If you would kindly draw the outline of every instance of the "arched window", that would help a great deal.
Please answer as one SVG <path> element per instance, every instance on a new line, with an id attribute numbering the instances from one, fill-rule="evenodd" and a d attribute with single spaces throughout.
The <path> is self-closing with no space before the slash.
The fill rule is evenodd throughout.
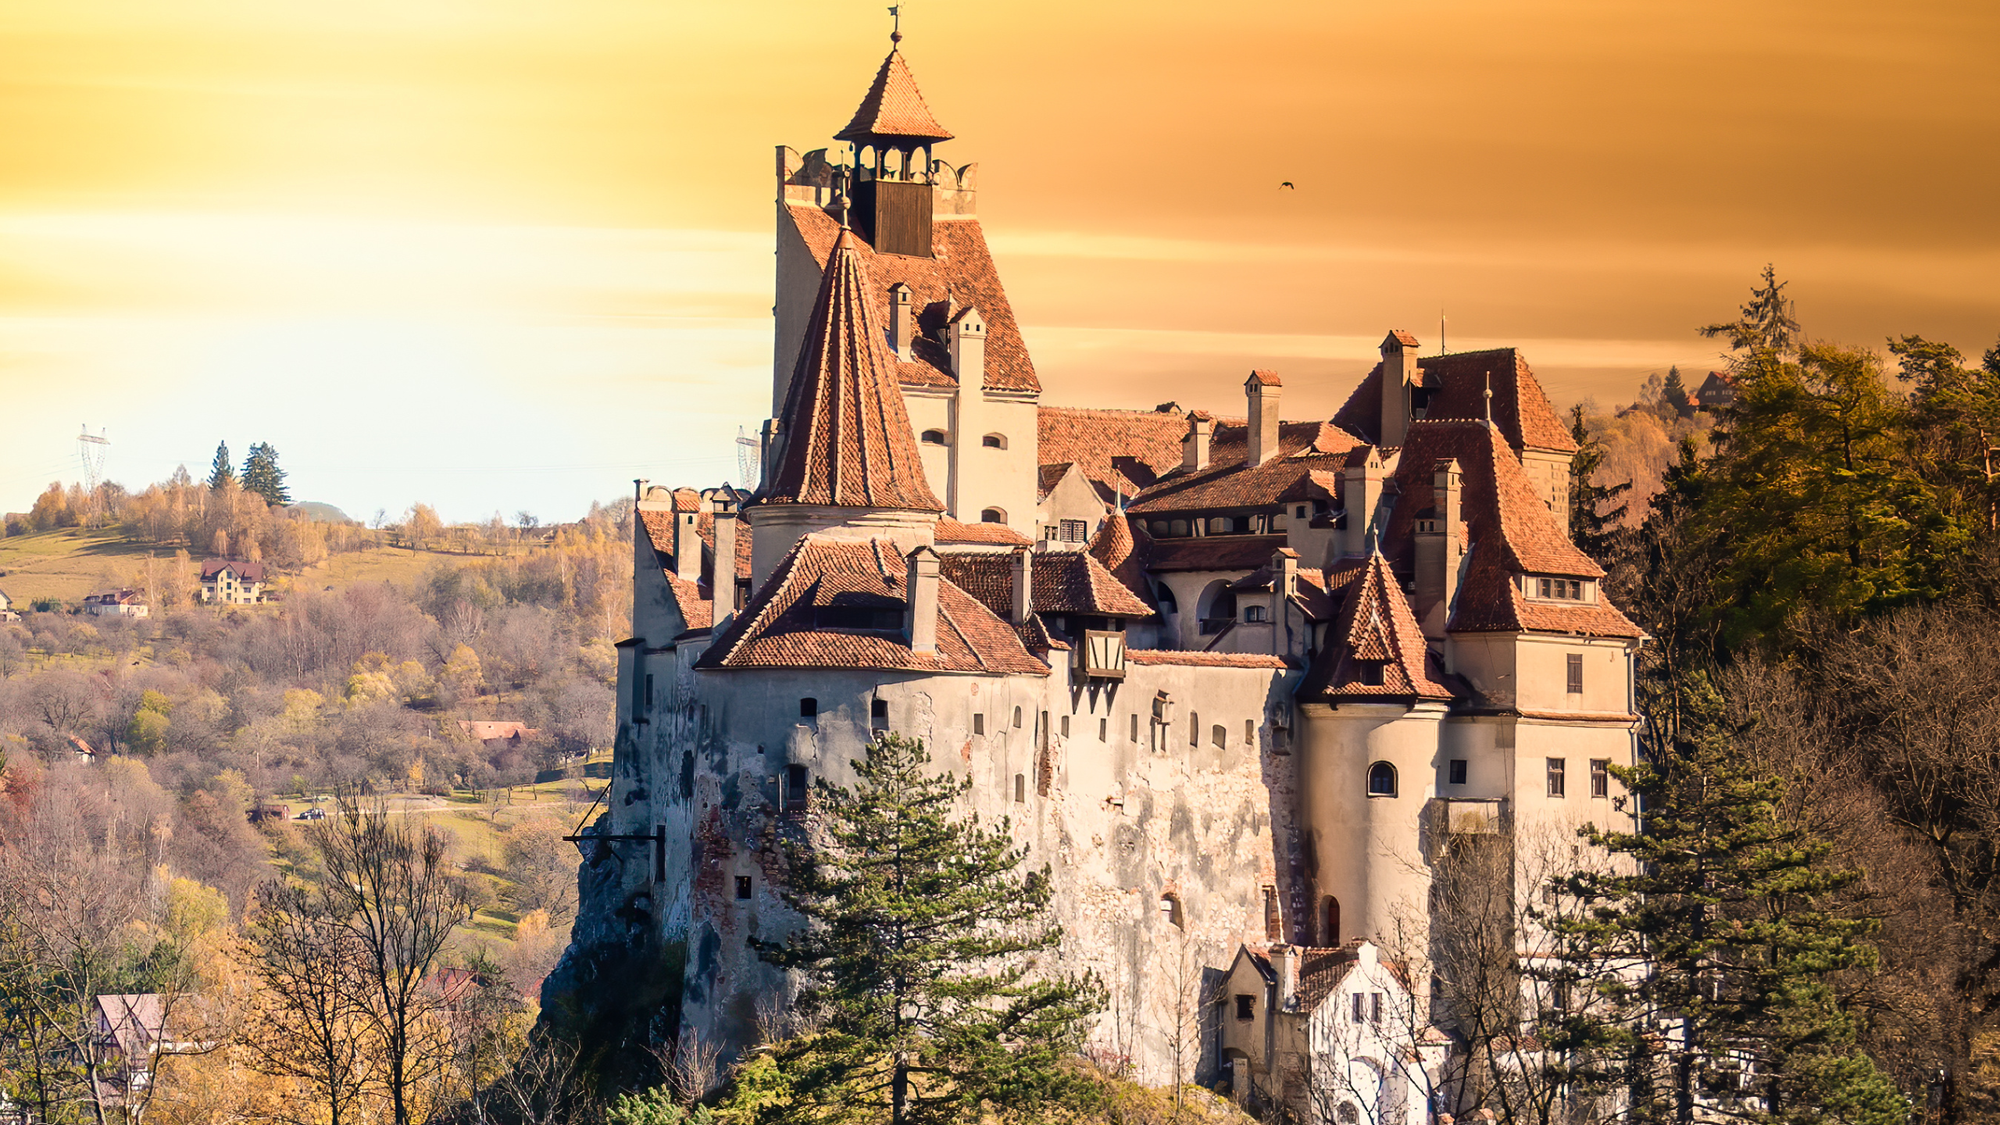
<path id="1" fill-rule="evenodd" d="M 1007 517 L 1005 511 L 999 508 L 986 508 L 981 511 L 981 522 L 993 524 L 1003 524 L 1007 522 Z"/>
<path id="2" fill-rule="evenodd" d="M 1207 530 L 1212 535 L 1232 533 L 1235 529 L 1233 519 L 1226 517 L 1214 517 L 1209 520 Z"/>
<path id="3" fill-rule="evenodd" d="M 1017 706 L 1013 709 L 1012 722 L 1013 727 L 1020 728 L 1023 726 L 1023 711 L 1021 707 Z"/>
<path id="4" fill-rule="evenodd" d="M 982 446 L 995 449 L 1007 449 L 1007 440 L 1004 435 L 997 433 L 990 433 L 982 436 Z"/>
<path id="5" fill-rule="evenodd" d="M 1169 525 L 1169 536 L 1180 537 L 1189 535 L 1189 523 L 1185 520 L 1172 520 Z"/>
<path id="6" fill-rule="evenodd" d="M 947 436 L 944 431 L 936 429 L 929 429 L 922 432 L 920 439 L 924 444 L 941 445 L 948 444 Z"/>
<path id="7" fill-rule="evenodd" d="M 1323 902 L 1321 944 L 1330 948 L 1339 946 L 1341 940 L 1340 929 L 1340 906 L 1336 897 L 1326 896 Z"/>
<path id="8" fill-rule="evenodd" d="M 1221 724 L 1214 724 L 1211 729 L 1211 741 L 1216 748 L 1224 748 L 1226 744 L 1226 727 Z"/>
<path id="9" fill-rule="evenodd" d="M 1173 892 L 1165 892 L 1159 902 L 1159 909 L 1162 919 L 1177 928 L 1184 928 L 1184 920 L 1180 900 Z"/>
<path id="10" fill-rule="evenodd" d="M 1178 612 L 1177 600 L 1171 588 L 1162 583 L 1156 588 L 1158 605 L 1163 613 L 1173 613 Z"/>
<path id="11" fill-rule="evenodd" d="M 1394 765 L 1385 761 L 1377 761 L 1371 765 L 1368 774 L 1368 796 L 1397 796 L 1397 775 Z"/>

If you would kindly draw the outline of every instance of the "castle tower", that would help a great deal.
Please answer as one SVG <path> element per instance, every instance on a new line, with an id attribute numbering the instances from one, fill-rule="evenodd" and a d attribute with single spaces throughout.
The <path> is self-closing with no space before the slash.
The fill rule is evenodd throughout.
<path id="1" fill-rule="evenodd" d="M 930 174 L 932 146 L 954 136 L 939 123 L 926 104 L 899 49 L 892 47 L 851 121 L 834 138 L 854 146 L 855 163 L 851 188 L 850 221 L 857 225 L 879 253 L 932 258 L 933 199 Z"/>
<path id="2" fill-rule="evenodd" d="M 743 512 L 752 527 L 752 589 L 761 587 L 782 556 L 806 533 L 821 532 L 894 540 L 902 553 L 932 542 L 935 522 L 943 507 L 930 488 L 893 370 L 886 334 L 869 296 L 871 283 L 858 255 L 852 232 L 842 228 L 831 251 L 775 433 L 772 460 L 763 485 Z"/>

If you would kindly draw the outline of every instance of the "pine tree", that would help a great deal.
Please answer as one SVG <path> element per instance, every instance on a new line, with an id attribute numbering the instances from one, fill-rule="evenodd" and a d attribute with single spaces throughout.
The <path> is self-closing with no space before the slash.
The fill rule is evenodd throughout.
<path id="1" fill-rule="evenodd" d="M 207 485 L 211 490 L 220 491 L 230 482 L 237 478 L 232 464 L 226 441 L 218 444 Z"/>
<path id="2" fill-rule="evenodd" d="M 292 502 L 285 484 L 285 472 L 278 466 L 276 449 L 268 443 L 257 443 L 251 447 L 243 469 L 242 483 L 244 490 L 262 496 L 270 505 L 283 506 Z"/>
<path id="3" fill-rule="evenodd" d="M 1857 1019 L 1834 986 L 1838 973 L 1874 966 L 1873 920 L 1850 917 L 1834 907 L 1836 896 L 1861 874 L 1828 865 L 1829 844 L 1782 820 L 1783 784 L 1758 774 L 1743 761 L 1724 719 L 1721 698 L 1704 679 L 1696 678 L 1674 711 L 1657 714 L 1646 765 L 1613 771 L 1638 801 L 1642 819 L 1634 832 L 1588 830 L 1591 843 L 1627 860 L 1622 869 L 1578 872 L 1558 884 L 1588 907 L 1553 923 L 1572 946 L 1576 980 L 1592 980 L 1611 1002 L 1607 1010 L 1547 1028 L 1555 1055 L 1572 1060 L 1580 1087 L 1628 1094 L 1634 1120 L 1688 1125 L 1712 1111 L 1726 1117 L 1793 1123 L 1830 1120 L 1858 1125 L 1902 1125 L 1909 1105 L 1857 1045 Z"/>
<path id="4" fill-rule="evenodd" d="M 1571 466 L 1570 525 L 1573 540 L 1583 552 L 1609 571 L 1625 555 L 1631 536 L 1630 531 L 1622 526 L 1629 505 L 1621 502 L 1612 508 L 1606 505 L 1631 490 L 1631 481 L 1610 485 L 1597 485 L 1595 478 L 1604 461 L 1604 447 L 1587 428 L 1582 404 L 1575 404 L 1570 411 L 1570 433 L 1578 448 Z"/>
<path id="5" fill-rule="evenodd" d="M 1787 283 L 1776 281 L 1773 265 L 1767 264 L 1761 276 L 1761 284 L 1753 289 L 1750 300 L 1740 308 L 1739 320 L 1706 325 L 1699 330 L 1706 337 L 1724 337 L 1730 340 L 1732 349 L 1748 353 L 1763 351 L 1786 354 L 1796 350 L 1800 326 L 1795 317 L 1795 304 L 1781 293 Z"/>
<path id="6" fill-rule="evenodd" d="M 814 1033 L 778 1046 L 774 1060 L 785 1075 L 785 1104 L 763 1108 L 790 1121 L 872 1105 L 894 1125 L 970 1120 L 982 1100 L 1013 1110 L 1084 1100 L 1090 1088 L 1063 1063 L 1080 1045 L 1089 1019 L 1103 1001 L 1095 981 L 1051 974 L 1062 931 L 1048 920 L 1051 887 L 1048 870 L 1021 872 L 1027 849 L 1013 844 L 1006 819 L 991 829 L 957 811 L 972 782 L 933 771 L 922 742 L 886 733 L 856 762 L 854 790 L 817 782 L 815 799 L 824 827 L 788 844 L 793 883 L 784 898 L 809 924 L 785 945 L 759 945 L 765 959 L 805 974 L 799 1005 Z"/>

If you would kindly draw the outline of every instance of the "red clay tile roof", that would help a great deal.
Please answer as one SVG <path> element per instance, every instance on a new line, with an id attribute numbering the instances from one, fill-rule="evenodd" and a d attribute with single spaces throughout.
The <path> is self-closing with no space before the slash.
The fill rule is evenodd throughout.
<path id="1" fill-rule="evenodd" d="M 1414 518 L 1434 505 L 1434 472 L 1439 460 L 1457 459 L 1462 475 L 1461 513 L 1471 557 L 1447 628 L 1452 631 L 1544 631 L 1607 637 L 1639 637 L 1641 631 L 1608 601 L 1600 585 L 1596 602 L 1553 603 L 1528 600 L 1520 591 L 1514 577 L 1521 574 L 1600 579 L 1604 571 L 1569 540 L 1499 432 L 1481 422 L 1424 421 L 1412 424 L 1394 477 L 1401 494 L 1384 528 L 1382 543 L 1399 573 L 1410 574 L 1414 567 Z"/>
<path id="2" fill-rule="evenodd" d="M 1044 465 L 1075 463 L 1091 481 L 1130 498 L 1182 463 L 1182 440 L 1188 429 L 1187 415 L 1177 409 L 1144 411 L 1084 409 L 1044 406 L 1038 409 L 1038 461 Z"/>
<path id="3" fill-rule="evenodd" d="M 1154 608 L 1134 595 L 1096 559 L 1080 551 L 1037 552 L 1033 557 L 1033 608 L 1036 613 L 1094 615 L 1143 618 L 1153 616 Z M 1012 614 L 1014 555 L 992 553 L 942 555 L 941 573 L 1004 619 Z"/>
<path id="4" fill-rule="evenodd" d="M 654 549 L 662 558 L 671 561 L 674 557 L 674 513 L 669 510 L 641 510 L 637 512 L 640 524 Z"/>
<path id="5" fill-rule="evenodd" d="M 1272 371 L 1258 369 L 1251 372 L 1246 384 L 1255 384 L 1267 386 L 1281 386 L 1281 381 L 1278 375 Z"/>
<path id="6" fill-rule="evenodd" d="M 737 578 L 744 579 L 751 577 L 752 536 L 749 528 L 739 515 L 735 537 L 735 569 Z M 697 519 L 697 532 L 705 549 L 704 581 L 712 583 L 714 578 L 715 517 L 712 512 L 704 512 Z"/>
<path id="7" fill-rule="evenodd" d="M 835 139 L 863 143 L 875 138 L 904 138 L 934 141 L 949 140 L 954 136 L 938 122 L 927 106 L 900 51 L 893 48 L 883 63 L 849 124 L 835 135 Z"/>
<path id="8" fill-rule="evenodd" d="M 1531 447 L 1570 454 L 1578 447 L 1554 411 L 1526 361 L 1515 349 L 1499 349 L 1420 358 L 1418 364 L 1427 385 L 1435 387 L 1425 415 L 1430 420 L 1483 420 L 1486 416 L 1485 396 L 1486 376 L 1490 372 L 1493 395 L 1492 418 L 1514 448 Z M 1370 442 L 1379 442 L 1382 370 L 1378 362 L 1332 419 L 1336 424 Z"/>
<path id="9" fill-rule="evenodd" d="M 1161 572 L 1212 571 L 1249 571 L 1267 563 L 1273 550 L 1287 545 L 1286 535 L 1223 535 L 1177 538 L 1154 538 L 1147 551 L 1146 566 L 1149 571 Z"/>
<path id="10" fill-rule="evenodd" d="M 1413 334 L 1399 329 L 1390 331 L 1384 342 L 1386 344 L 1389 340 L 1393 340 L 1405 348 L 1412 348 L 1420 346 L 1417 338 Z"/>
<path id="11" fill-rule="evenodd" d="M 1326 589 L 1326 577 L 1320 569 L 1300 567 L 1295 570 L 1297 580 L 1291 601 L 1309 620 L 1318 621 L 1330 620 L 1339 612 L 1340 600 Z M 1272 590 L 1274 570 L 1269 562 L 1248 575 L 1230 584 L 1229 589 L 1235 592 L 1255 592 Z"/>
<path id="12" fill-rule="evenodd" d="M 1127 650 L 1127 663 L 1149 666 L 1230 667 L 1284 670 L 1288 667 L 1283 659 L 1276 656 L 1263 654 L 1170 650 Z"/>
<path id="13" fill-rule="evenodd" d="M 1350 587 L 1339 618 L 1301 688 L 1301 698 L 1332 700 L 1428 700 L 1444 702 L 1453 698 L 1454 692 L 1442 682 L 1444 676 L 1386 559 L 1377 553 L 1369 558 L 1359 580 Z M 1381 684 L 1362 683 L 1362 662 L 1381 662 Z"/>
<path id="14" fill-rule="evenodd" d="M 867 295 L 878 324 L 887 324 L 889 289 L 898 282 L 909 286 L 918 320 L 911 363 L 888 359 L 898 381 L 905 386 L 955 387 L 957 383 L 942 333 L 950 317 L 966 306 L 976 307 L 988 328 L 984 354 L 984 387 L 989 390 L 1039 393 L 1041 387 L 977 219 L 956 218 L 933 222 L 933 257 L 876 254 L 867 240 L 855 233 L 852 240 L 873 284 Z M 796 203 L 783 208 L 781 225 L 787 217 L 816 261 L 824 268 L 841 229 L 837 220 L 818 207 Z"/>
<path id="15" fill-rule="evenodd" d="M 1298 948 L 1295 953 L 1299 958 L 1298 978 L 1294 992 L 1296 1009 L 1307 1012 L 1316 1011 L 1340 985 L 1358 962 L 1358 950 L 1352 946 L 1336 948 Z"/>
<path id="16" fill-rule="evenodd" d="M 1088 549 L 1091 555 L 1129 590 L 1142 600 L 1151 601 L 1151 587 L 1145 576 L 1143 542 L 1149 539 L 1143 531 L 1135 533 L 1129 518 L 1120 513 L 1114 513 L 1105 519 Z"/>
<path id="17" fill-rule="evenodd" d="M 679 578 L 672 569 L 665 569 L 664 576 L 686 630 L 697 630 L 710 628 L 713 624 L 713 601 L 705 596 L 705 592 L 698 584 Z"/>
<path id="18" fill-rule="evenodd" d="M 961 544 L 993 544 L 1013 546 L 1032 546 L 1032 541 L 1007 525 L 998 523 L 967 523 L 941 518 L 935 526 L 934 540 L 938 545 Z"/>
<path id="19" fill-rule="evenodd" d="M 1211 445 L 1210 465 L 1205 469 L 1189 473 L 1173 472 L 1144 492 L 1129 507 L 1130 512 L 1147 515 L 1220 509 L 1269 507 L 1306 489 L 1310 474 L 1328 474 L 1338 469 L 1347 454 L 1358 446 L 1353 436 L 1326 422 L 1281 422 L 1279 455 L 1259 465 L 1246 467 L 1248 444 L 1246 426 L 1234 419 L 1218 424 Z"/>
<path id="20" fill-rule="evenodd" d="M 893 671 L 1047 675 L 1049 667 L 1029 653 L 1010 625 L 949 579 L 940 579 L 936 651 L 915 653 L 900 632 L 821 627 L 817 610 L 829 607 L 886 614 L 903 610 L 906 566 L 893 544 L 883 540 L 853 541 L 808 534 L 798 542 L 758 593 L 696 663 L 702 669 L 797 668 L 867 669 Z"/>
<path id="21" fill-rule="evenodd" d="M 757 498 L 763 504 L 791 503 L 939 512 L 944 509 L 928 485 L 876 308 L 873 289 L 850 232 L 842 231 L 833 245 L 783 410 L 783 443 L 774 469 Z"/>

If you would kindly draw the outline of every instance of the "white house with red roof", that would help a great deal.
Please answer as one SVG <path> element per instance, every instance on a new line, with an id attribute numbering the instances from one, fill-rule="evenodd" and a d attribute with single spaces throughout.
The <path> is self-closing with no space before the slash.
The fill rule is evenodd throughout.
<path id="1" fill-rule="evenodd" d="M 788 999 L 797 983 L 755 957 L 749 939 L 777 940 L 801 921 L 784 903 L 783 841 L 812 818 L 811 781 L 851 782 L 851 763 L 886 729 L 924 739 L 939 767 L 970 778 L 973 810 L 1011 823 L 1034 863 L 1052 862 L 1067 968 L 1094 970 L 1113 994 L 1100 1037 L 1158 1081 L 1174 1050 L 1150 1013 L 1175 999 L 1164 965 L 1190 955 L 1221 974 L 1246 944 L 1337 950 L 1430 924 L 1430 871 L 1450 845 L 1506 851 L 1522 833 L 1562 833 L 1620 818 L 1611 768 L 1634 760 L 1633 657 L 1644 637 L 1603 594 L 1603 570 L 1574 546 L 1566 527 L 1572 443 L 1525 360 L 1513 349 L 1426 356 L 1409 332 L 1388 333 L 1375 366 L 1331 419 L 1284 419 L 1278 372 L 1249 373 L 1241 418 L 1165 405 L 1148 410 L 1048 408 L 975 214 L 975 169 L 934 155 L 950 139 L 893 49 L 839 139 L 850 149 L 778 150 L 774 416 L 764 424 L 763 478 L 750 491 L 638 485 L 633 634 L 619 646 L 618 732 L 611 785 L 584 849 L 582 906 L 572 946 L 545 986 L 545 1011 L 579 1002 L 642 1024 L 678 994 L 682 1027 L 731 1052 L 753 1041 L 757 1010 Z M 1209 1023 L 1199 1078 L 1221 1077 L 1223 1032 Z M 657 979 L 661 964 L 686 965 L 673 985 Z"/>
<path id="2" fill-rule="evenodd" d="M 225 558 L 210 558 L 202 562 L 199 578 L 200 599 L 203 604 L 220 605 L 247 605 L 263 602 L 266 567 L 262 562 Z"/>

